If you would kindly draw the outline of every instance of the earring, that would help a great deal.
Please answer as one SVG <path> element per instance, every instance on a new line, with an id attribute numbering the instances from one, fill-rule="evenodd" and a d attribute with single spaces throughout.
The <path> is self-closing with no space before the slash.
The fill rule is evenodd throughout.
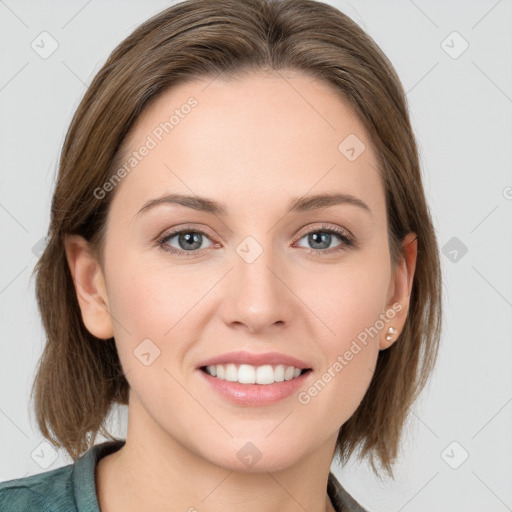
<path id="1" fill-rule="evenodd" d="M 395 328 L 389 326 L 388 333 L 386 336 L 386 341 L 390 341 L 391 340 L 393 336 L 397 331 Z"/>

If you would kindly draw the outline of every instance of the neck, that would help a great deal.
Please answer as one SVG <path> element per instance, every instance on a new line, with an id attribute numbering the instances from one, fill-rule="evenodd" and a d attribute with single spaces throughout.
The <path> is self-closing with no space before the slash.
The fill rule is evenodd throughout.
<path id="1" fill-rule="evenodd" d="M 327 483 L 337 432 L 324 444 L 313 449 L 310 453 L 291 465 L 275 471 L 250 469 L 240 470 L 241 464 L 233 468 L 228 460 L 225 466 L 213 463 L 192 445 L 186 446 L 187 433 L 182 433 L 181 439 L 186 441 L 180 443 L 156 426 L 152 419 L 148 417 L 140 403 L 130 397 L 128 428 L 125 445 L 118 451 L 101 459 L 96 467 L 96 485 L 99 505 L 102 512 L 128 512 L 137 510 L 167 511 L 172 503 L 172 509 L 192 512 L 212 510 L 237 511 L 243 506 L 245 512 L 268 512 L 278 510 L 285 512 L 304 510 L 311 512 L 335 511 L 327 495 Z M 227 444 L 226 451 L 232 450 Z"/>

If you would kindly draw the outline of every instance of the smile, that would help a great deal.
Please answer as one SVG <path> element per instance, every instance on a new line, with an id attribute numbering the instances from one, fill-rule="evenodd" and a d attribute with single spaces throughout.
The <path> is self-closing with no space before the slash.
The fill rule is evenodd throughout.
<path id="1" fill-rule="evenodd" d="M 247 364 L 242 364 L 238 365 L 230 363 L 228 364 L 222 364 L 210 365 L 201 368 L 201 370 L 218 379 L 245 384 L 254 384 L 267 385 L 291 380 L 310 370 L 297 368 L 293 366 L 277 365 L 269 365 L 255 366 Z"/>

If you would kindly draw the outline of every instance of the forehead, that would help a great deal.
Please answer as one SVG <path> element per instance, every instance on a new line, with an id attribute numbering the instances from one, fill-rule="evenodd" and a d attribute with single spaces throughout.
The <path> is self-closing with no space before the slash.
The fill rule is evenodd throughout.
<path id="1" fill-rule="evenodd" d="M 233 204 L 238 209 L 263 207 L 261 200 L 278 202 L 310 193 L 333 192 L 351 193 L 382 209 L 384 202 L 376 157 L 363 124 L 358 119 L 350 105 L 329 85 L 308 76 L 294 72 L 265 73 L 261 72 L 234 79 L 205 79 L 186 82 L 165 91 L 142 113 L 128 136 L 121 165 L 133 161 L 115 193 L 132 206 L 141 206 L 147 199 L 174 192 L 212 196 Z"/>

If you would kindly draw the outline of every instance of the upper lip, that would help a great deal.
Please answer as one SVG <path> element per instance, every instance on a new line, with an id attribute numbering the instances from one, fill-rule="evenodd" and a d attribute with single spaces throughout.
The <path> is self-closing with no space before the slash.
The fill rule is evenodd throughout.
<path id="1" fill-rule="evenodd" d="M 276 352 L 270 352 L 257 354 L 244 351 L 236 351 L 216 356 L 203 361 L 198 364 L 197 369 L 206 366 L 220 364 L 248 364 L 253 366 L 270 365 L 277 365 L 292 366 L 301 369 L 309 369 L 310 367 L 303 361 L 294 357 Z"/>

